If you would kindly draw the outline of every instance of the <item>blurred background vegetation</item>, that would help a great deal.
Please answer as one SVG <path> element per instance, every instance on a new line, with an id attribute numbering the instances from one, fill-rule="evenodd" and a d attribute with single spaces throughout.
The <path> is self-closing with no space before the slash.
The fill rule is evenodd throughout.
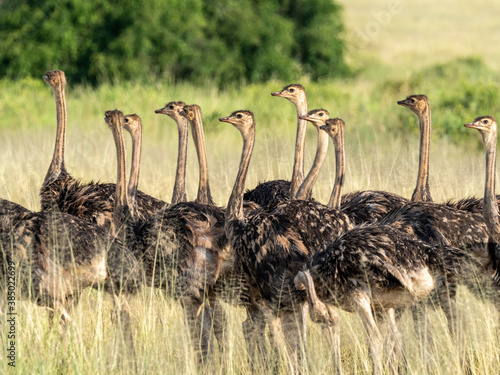
<path id="1" fill-rule="evenodd" d="M 344 58 L 345 44 L 342 37 L 343 25 L 339 6 L 333 0 L 268 0 L 264 1 L 242 0 L 213 1 L 205 0 L 123 0 L 118 3 L 110 0 L 3 0 L 0 6 L 0 76 L 12 78 L 32 76 L 51 67 L 63 69 L 71 82 L 89 82 L 93 84 L 100 82 L 148 78 L 152 76 L 180 81 L 198 82 L 209 78 L 222 86 L 230 82 L 261 82 L 271 79 L 289 80 L 298 75 L 308 75 L 314 79 L 347 75 L 349 71 Z"/>

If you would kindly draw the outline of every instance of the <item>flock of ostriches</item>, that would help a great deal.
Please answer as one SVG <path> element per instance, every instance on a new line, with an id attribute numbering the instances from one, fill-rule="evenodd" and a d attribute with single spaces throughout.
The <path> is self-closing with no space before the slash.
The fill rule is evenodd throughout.
<path id="1" fill-rule="evenodd" d="M 397 103 L 410 109 L 418 116 L 420 129 L 420 162 L 416 187 L 411 200 L 389 192 L 368 190 L 341 195 L 345 171 L 344 120 L 331 117 L 325 109 L 307 111 L 305 89 L 294 83 L 271 95 L 292 101 L 297 110 L 297 133 L 293 174 L 290 181 L 279 180 L 265 182 L 245 193 L 245 183 L 255 139 L 255 125 L 253 112 L 240 110 L 218 120 L 231 124 L 240 131 L 243 139 L 243 150 L 233 189 L 225 208 L 216 205 L 211 197 L 200 106 L 175 101 L 155 112 L 167 115 L 177 123 L 179 134 L 178 160 L 173 197 L 170 204 L 138 191 L 142 125 L 139 117 L 112 110 L 105 112 L 105 120 L 113 135 L 117 152 L 117 183 L 83 183 L 70 175 L 64 163 L 66 126 L 65 77 L 63 71 L 49 71 L 43 78 L 53 88 L 57 112 L 57 131 L 53 158 L 40 191 L 41 211 L 33 212 L 13 202 L 0 200 L 0 239 L 4 285 L 9 264 L 15 268 L 19 280 L 18 291 L 61 318 L 63 325 L 72 323 L 70 313 L 83 289 L 89 287 L 100 288 L 113 296 L 115 314 L 124 332 L 125 350 L 135 353 L 130 318 L 129 298 L 145 286 L 164 289 L 179 299 L 187 317 L 193 343 L 201 365 L 211 357 L 214 338 L 224 349 L 226 317 L 220 299 L 246 308 L 247 318 L 242 325 L 251 364 L 261 356 L 266 360 L 264 345 L 267 336 L 275 350 L 282 341 L 291 373 L 307 370 L 306 323 L 307 316 L 321 325 L 330 345 L 335 371 L 342 373 L 338 308 L 359 314 L 366 332 L 373 373 L 397 372 L 403 345 L 397 321 L 406 307 L 411 307 L 417 333 L 424 334 L 425 306 L 441 307 L 448 320 L 450 333 L 456 336 L 457 324 L 455 301 L 457 286 L 464 285 L 474 291 L 483 290 L 500 310 L 499 252 L 500 230 L 495 182 L 496 120 L 489 116 L 480 117 L 464 126 L 480 130 L 486 151 L 486 182 L 484 199 L 469 198 L 443 203 L 432 202 L 428 181 L 429 148 L 431 127 L 430 108 L 426 95 L 413 95 Z M 335 181 L 330 200 L 326 205 L 312 199 L 311 192 L 327 153 L 329 138 L 333 140 L 336 162 Z M 200 177 L 196 201 L 187 201 L 185 189 L 186 150 L 190 125 L 199 161 Z M 307 120 L 318 130 L 317 152 L 310 172 L 304 176 L 304 147 Z M 127 183 L 124 130 L 130 133 L 133 141 L 131 172 Z M 381 323 L 390 328 L 382 335 Z"/>

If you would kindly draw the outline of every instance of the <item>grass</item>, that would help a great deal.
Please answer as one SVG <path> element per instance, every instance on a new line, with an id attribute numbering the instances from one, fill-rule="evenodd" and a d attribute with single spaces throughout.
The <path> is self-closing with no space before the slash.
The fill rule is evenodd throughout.
<path id="1" fill-rule="evenodd" d="M 353 48 L 350 53 L 351 62 L 358 72 L 355 78 L 314 83 L 305 78 L 297 80 L 307 88 L 310 109 L 323 107 L 346 121 L 346 141 L 347 173 L 345 192 L 361 189 L 387 190 L 409 197 L 413 191 L 418 163 L 418 129 L 416 116 L 395 103 L 410 94 L 424 93 L 430 97 L 433 119 L 433 138 L 431 148 L 431 191 L 436 201 L 473 195 L 482 196 L 484 184 L 484 157 L 479 135 L 462 125 L 480 115 L 498 116 L 500 109 L 498 50 L 488 48 L 499 37 L 500 27 L 493 15 L 499 11 L 497 1 L 485 0 L 477 7 L 422 2 L 403 5 L 368 43 L 363 44 L 357 32 L 374 20 L 374 14 L 388 8 L 367 0 L 344 3 L 349 35 Z M 176 127 L 171 120 L 153 113 L 171 99 L 199 104 L 203 111 L 212 189 L 215 201 L 222 205 L 227 202 L 239 160 L 241 138 L 234 128 L 216 120 L 238 109 L 249 109 L 255 112 L 257 124 L 257 141 L 247 183 L 250 188 L 259 181 L 290 177 L 295 129 L 295 114 L 290 103 L 268 95 L 291 82 L 270 82 L 258 85 L 243 85 L 219 91 L 208 82 L 202 87 L 151 81 L 147 84 L 104 85 L 96 89 L 68 84 L 68 122 L 66 164 L 71 174 L 84 180 L 114 181 L 116 177 L 114 144 L 103 118 L 104 110 L 118 108 L 126 113 L 137 112 L 145 123 L 140 189 L 169 202 L 172 191 L 177 145 Z M 96 291 L 85 291 L 80 303 L 72 315 L 83 336 L 83 350 L 71 330 L 66 344 L 49 324 L 47 312 L 27 301 L 18 301 L 17 371 L 31 374 L 82 373 L 111 374 L 128 372 L 118 365 L 118 353 L 114 350 L 113 325 L 110 321 L 111 299 Z M 12 200 L 34 210 L 39 209 L 38 191 L 50 161 L 54 141 L 55 111 L 51 90 L 41 80 L 1 81 L 0 102 L 0 197 Z M 458 301 L 464 328 L 463 339 L 457 343 L 448 335 L 443 314 L 439 311 L 427 311 L 434 339 L 430 350 L 422 354 L 422 346 L 415 336 L 409 313 L 403 316 L 402 327 L 407 340 L 408 374 L 422 374 L 429 370 L 437 374 L 461 373 L 462 357 L 468 357 L 472 374 L 497 374 L 500 363 L 498 315 L 492 305 L 461 289 Z M 134 332 L 138 354 L 138 373 L 198 373 L 191 351 L 180 305 L 160 291 L 147 288 L 132 299 Z M 370 372 L 364 332 L 357 317 L 341 311 L 342 358 L 346 374 Z M 228 374 L 250 374 L 241 329 L 244 313 L 241 309 L 225 304 L 229 316 L 227 353 L 215 355 L 225 365 L 212 367 L 209 373 Z M 318 325 L 309 324 L 309 360 L 312 374 L 332 372 L 328 346 Z M 330 152 L 313 195 L 321 202 L 327 202 L 333 182 L 334 155 Z M 196 154 L 190 140 L 187 179 L 188 198 L 196 197 L 197 177 Z M 314 158 L 316 136 L 311 126 L 308 132 L 306 162 L 308 167 Z M 8 373 L 7 361 L 0 361 L 0 372 Z M 286 372 L 285 362 L 280 360 L 277 372 Z M 0 332 L 4 344 L 6 329 L 1 321 Z M 482 33 L 479 25 L 488 29 Z"/>

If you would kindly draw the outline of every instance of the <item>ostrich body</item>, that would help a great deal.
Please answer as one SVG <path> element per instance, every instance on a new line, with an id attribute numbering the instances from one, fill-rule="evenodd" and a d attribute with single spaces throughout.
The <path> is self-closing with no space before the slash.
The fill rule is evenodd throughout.
<path id="1" fill-rule="evenodd" d="M 244 214 L 243 207 L 243 196 L 244 186 L 255 138 L 255 124 L 251 111 L 236 111 L 230 116 L 222 118 L 219 121 L 231 123 L 241 132 L 243 139 L 243 150 L 237 177 L 227 208 L 225 226 L 226 232 L 235 255 L 237 267 L 241 267 L 246 277 L 250 295 L 249 299 L 252 304 L 249 308 L 258 311 L 270 309 L 275 315 L 280 317 L 287 342 L 292 351 L 291 358 L 291 369 L 295 372 L 298 368 L 298 349 L 299 345 L 298 332 L 302 332 L 303 316 L 294 314 L 303 310 L 305 302 L 305 294 L 297 296 L 289 293 L 293 283 L 293 278 L 310 256 L 339 235 L 350 228 L 351 224 L 347 216 L 328 207 L 312 201 L 292 200 L 278 204 L 272 209 L 258 209 Z M 263 328 L 256 326 L 255 331 Z"/>
<path id="2" fill-rule="evenodd" d="M 375 223 L 357 227 L 341 235 L 323 251 L 314 254 L 303 271 L 299 272 L 295 280 L 295 286 L 306 291 L 311 307 L 311 316 L 315 321 L 333 324 L 337 318 L 328 307 L 335 306 L 349 312 L 355 312 L 359 314 L 367 334 L 373 374 L 382 374 L 382 337 L 374 317 L 374 312 L 383 312 L 389 317 L 393 334 L 390 340 L 399 341 L 399 334 L 395 319 L 395 310 L 425 300 L 434 289 L 438 280 L 444 277 L 470 277 L 474 274 L 465 255 L 458 249 L 451 247 L 438 248 L 425 243 L 391 226 Z M 396 343 L 396 349 L 388 362 L 391 371 L 397 372 L 397 361 L 401 343 Z M 339 342 L 338 336 L 334 342 Z"/>
<path id="3" fill-rule="evenodd" d="M 113 219 L 115 184 L 90 182 L 86 184 L 72 177 L 67 171 L 65 165 L 65 142 L 67 117 L 65 95 L 64 90 L 66 83 L 64 72 L 60 71 L 50 71 L 42 78 L 52 87 L 56 103 L 57 121 L 56 139 L 53 157 L 40 191 L 41 203 L 42 210 L 52 210 L 66 213 L 105 227 L 110 228 L 113 224 Z M 151 209 L 151 202 L 156 201 L 146 194 L 138 191 L 138 211 L 148 213 Z M 140 160 L 140 147 L 133 135 L 135 155 L 132 160 Z M 138 170 L 133 165 L 132 170 Z M 141 204 L 144 199 L 144 208 Z"/>
<path id="4" fill-rule="evenodd" d="M 22 296 L 29 296 L 40 305 L 48 307 L 52 310 L 52 314 L 61 314 L 63 321 L 71 322 L 69 311 L 83 289 L 102 285 L 106 291 L 114 296 L 115 310 L 119 313 L 128 335 L 130 354 L 133 355 L 133 341 L 130 330 L 129 308 L 125 295 L 137 293 L 141 286 L 142 274 L 138 261 L 120 239 L 120 233 L 115 232 L 114 236 L 105 228 L 63 212 L 46 210 L 38 212 L 22 212 L 11 220 L 11 230 L 1 233 L 3 268 L 2 277 L 6 277 L 5 268 L 13 265 L 22 283 L 20 290 Z M 117 221 L 127 210 L 125 185 L 116 190 L 114 217 Z M 118 164 L 118 176 L 125 171 Z M 117 114 L 107 111 L 108 119 Z"/>
<path id="5" fill-rule="evenodd" d="M 305 120 L 300 117 L 307 115 L 307 102 L 306 93 L 304 87 L 299 84 L 291 84 L 276 92 L 272 92 L 270 95 L 285 98 L 295 105 L 297 116 L 297 130 L 294 159 L 293 171 L 291 181 L 281 180 L 275 180 L 259 183 L 254 189 L 245 191 L 244 201 L 251 201 L 256 203 L 263 207 L 270 207 L 276 204 L 287 200 L 291 197 L 294 197 L 304 179 L 304 150 L 307 125 Z"/>
<path id="6" fill-rule="evenodd" d="M 6 200 L 0 198 L 0 232 L 7 232 L 11 229 L 14 218 L 20 215 L 31 213 L 31 211 L 20 205 L 16 203 Z"/>
<path id="7" fill-rule="evenodd" d="M 180 113 L 183 109 L 186 103 L 179 101 L 173 101 L 168 103 L 162 108 L 155 111 L 158 114 L 165 114 L 176 122 L 178 129 L 178 155 L 176 173 L 171 204 L 175 204 L 187 201 L 187 198 L 185 184 L 186 168 L 188 140 L 188 121 L 185 117 L 180 115 Z"/>
<path id="8" fill-rule="evenodd" d="M 382 225 L 389 225 L 413 237 L 435 246 L 451 246 L 459 249 L 468 257 L 475 268 L 475 275 L 467 278 L 458 277 L 452 278 L 441 277 L 437 283 L 440 287 L 435 289 L 432 293 L 430 306 L 434 308 L 440 306 L 443 310 L 447 318 L 450 333 L 455 334 L 457 315 L 455 302 L 458 285 L 463 284 L 475 294 L 482 294 L 493 301 L 500 312 L 500 302 L 491 277 L 490 267 L 492 253 L 498 253 L 498 245 L 490 244 L 486 225 L 481 214 L 451 207 L 447 205 L 430 202 L 412 202 L 392 212 L 378 222 Z M 423 304 L 419 304 L 412 307 L 416 330 L 421 336 L 424 325 Z"/>

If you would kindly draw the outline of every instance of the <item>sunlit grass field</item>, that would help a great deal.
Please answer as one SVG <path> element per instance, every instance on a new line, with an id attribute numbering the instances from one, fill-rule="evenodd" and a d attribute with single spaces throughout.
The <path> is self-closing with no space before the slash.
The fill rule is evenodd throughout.
<path id="1" fill-rule="evenodd" d="M 490 34 L 476 44 L 470 35 L 464 36 L 467 43 L 474 46 L 467 55 L 463 46 L 449 44 L 446 32 L 441 40 L 431 43 L 431 51 L 419 45 L 393 47 L 401 18 L 393 17 L 372 42 L 360 49 L 352 50 L 350 56 L 357 71 L 353 78 L 312 83 L 306 77 L 296 80 L 307 88 L 309 109 L 323 108 L 346 121 L 346 153 L 347 171 L 344 192 L 365 189 L 387 190 L 410 198 L 415 183 L 418 164 L 418 126 L 415 115 L 395 102 L 411 94 L 427 94 L 431 102 L 433 125 L 430 173 L 431 192 L 435 201 L 484 194 L 484 156 L 478 131 L 463 128 L 463 124 L 480 115 L 500 116 L 500 67 L 494 63 L 495 51 L 483 56 L 480 43 L 489 43 Z M 68 115 L 66 165 L 69 172 L 83 181 L 116 181 L 116 160 L 113 139 L 103 119 L 105 110 L 118 108 L 125 113 L 137 113 L 142 117 L 144 127 L 140 190 L 167 201 L 171 199 L 177 148 L 177 130 L 171 119 L 153 112 L 173 99 L 198 104 L 202 108 L 210 171 L 212 193 L 218 205 L 226 205 L 235 176 L 241 152 L 241 136 L 232 126 L 218 122 L 218 118 L 240 109 L 249 109 L 255 113 L 257 131 L 256 144 L 246 187 L 253 187 L 260 181 L 291 177 L 295 131 L 295 112 L 291 103 L 269 94 L 292 82 L 276 81 L 258 85 L 230 85 L 220 91 L 209 82 L 200 86 L 152 80 L 148 82 L 103 85 L 98 88 L 67 85 Z M 112 302 L 110 296 L 94 291 L 85 291 L 79 304 L 72 314 L 84 341 L 78 343 L 74 327 L 65 342 L 57 330 L 52 329 L 45 310 L 25 301 L 17 302 L 16 372 L 33 374 L 104 374 L 129 373 L 130 369 L 122 366 L 114 345 L 114 326 L 110 320 Z M 51 159 L 55 135 L 55 106 L 51 89 L 41 80 L 42 72 L 39 79 L 14 82 L 0 81 L 0 196 L 35 210 L 40 209 L 38 192 Z M 404 315 L 401 326 L 406 340 L 407 374 L 458 374 L 464 372 L 464 357 L 472 374 L 498 374 L 500 366 L 499 316 L 492 305 L 460 289 L 458 302 L 463 334 L 458 342 L 449 336 L 444 315 L 439 310 L 427 312 L 434 339 L 430 347 L 424 348 L 416 338 L 410 313 Z M 195 374 L 200 372 L 191 349 L 188 332 L 180 305 L 162 291 L 145 288 L 131 303 L 139 373 Z M 242 309 L 224 303 L 228 316 L 228 346 L 225 352 L 215 351 L 215 360 L 205 372 L 221 374 L 250 374 L 241 327 L 245 314 Z M 365 336 L 357 316 L 341 312 L 341 338 L 343 367 L 346 374 L 371 372 Z M 323 374 L 333 371 L 329 348 L 319 326 L 309 323 L 308 357 L 311 374 Z M 316 200 L 327 203 L 334 179 L 334 156 L 332 146 L 314 192 Z M 345 4 L 349 30 L 361 29 L 372 20 L 368 1 L 358 1 L 353 5 Z M 195 149 L 190 139 L 188 157 L 187 182 L 188 198 L 195 199 L 198 174 Z M 306 148 L 306 169 L 312 164 L 316 143 L 315 129 L 309 126 Z M 279 358 L 275 370 L 258 367 L 256 373 L 287 373 L 286 361 Z M 424 23 L 428 26 L 446 11 L 438 7 Z M 10 372 L 3 349 L 0 373 Z M 7 328 L 3 320 L 0 324 L 0 336 L 5 344 Z M 498 35 L 498 25 L 486 17 L 493 35 Z M 412 41 L 407 30 L 400 37 Z M 409 65 L 417 56 L 420 60 L 413 66 Z"/>

